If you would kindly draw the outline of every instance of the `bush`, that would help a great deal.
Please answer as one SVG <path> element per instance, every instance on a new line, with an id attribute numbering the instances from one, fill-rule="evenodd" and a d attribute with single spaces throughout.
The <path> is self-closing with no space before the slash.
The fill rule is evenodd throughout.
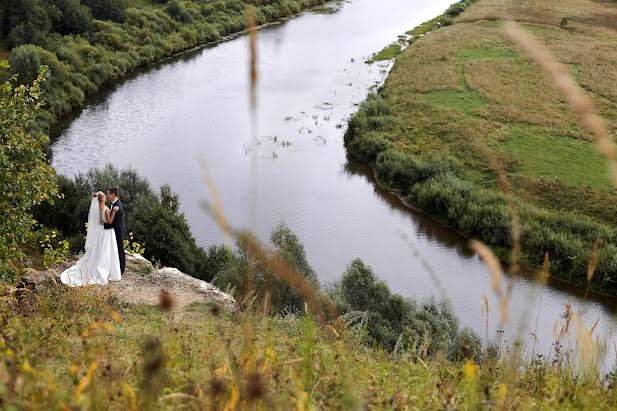
<path id="1" fill-rule="evenodd" d="M 367 319 L 366 326 L 370 342 L 374 342 L 390 350 L 401 348 L 414 351 L 424 356 L 442 352 L 452 358 L 465 354 L 478 359 L 480 352 L 480 340 L 471 329 L 465 329 L 460 334 L 453 313 L 446 303 L 429 298 L 420 305 L 413 299 L 391 294 L 386 283 L 378 279 L 370 267 L 366 265 L 359 259 L 355 259 L 348 266 L 340 281 L 334 285 L 331 296 L 343 314 L 361 310 L 366 313 Z M 463 347 L 474 346 L 466 351 Z"/>
<path id="2" fill-rule="evenodd" d="M 467 5 L 463 2 L 458 2 L 453 4 L 447 9 L 445 14 L 451 17 L 455 17 L 462 13 L 465 9 Z"/>
<path id="3" fill-rule="evenodd" d="M 440 21 L 440 25 L 444 27 L 447 26 L 449 26 L 453 24 L 453 21 L 451 17 L 449 16 L 443 16 Z"/>
<path id="4" fill-rule="evenodd" d="M 3 33 L 8 33 L 8 44 L 12 47 L 30 43 L 31 44 L 40 44 L 45 41 L 46 36 L 52 28 L 53 21 L 57 21 L 62 15 L 56 6 L 44 4 L 41 0 L 22 0 L 20 1 L 5 1 L 0 6 L 3 10 L 0 19 Z"/>
<path id="5" fill-rule="evenodd" d="M 160 264 L 177 268 L 181 271 L 197 278 L 207 278 L 213 275 L 204 271 L 207 265 L 207 256 L 204 250 L 197 246 L 185 217 L 176 210 L 166 206 L 167 199 L 165 190 L 161 190 L 161 198 L 156 202 L 142 201 L 138 202 L 127 225 L 127 229 L 134 234 L 134 239 L 145 247 L 144 257 L 157 260 Z M 177 197 L 172 193 L 173 201 L 177 201 Z"/>
<path id="6" fill-rule="evenodd" d="M 193 21 L 193 17 L 187 10 L 187 9 L 176 0 L 172 0 L 166 5 L 165 11 L 173 18 L 185 23 L 189 23 Z"/>
<path id="7" fill-rule="evenodd" d="M 39 69 L 41 66 L 41 60 L 36 46 L 29 44 L 28 45 L 24 45 L 14 48 L 9 55 L 8 59 L 11 66 L 11 73 L 19 75 L 18 80 L 21 84 L 26 84 L 30 83 L 37 78 Z"/>
<path id="8" fill-rule="evenodd" d="M 79 34 L 85 32 L 89 27 L 92 17 L 90 10 L 87 6 L 81 4 L 79 0 L 52 0 L 62 15 L 54 24 L 53 29 L 61 34 Z"/>
<path id="9" fill-rule="evenodd" d="M 264 266 L 254 257 L 247 252 L 247 237 L 239 236 L 236 255 L 214 280 L 214 284 L 222 288 L 234 288 L 236 297 L 240 299 L 250 292 L 254 292 L 261 301 L 268 292 L 269 296 L 270 308 L 272 312 L 279 313 L 285 310 L 301 313 L 304 309 L 304 301 L 298 290 L 282 279 L 268 267 Z M 273 229 L 270 239 L 275 248 L 275 253 L 294 268 L 296 272 L 318 287 L 316 274 L 306 259 L 304 247 L 297 237 L 283 221 Z"/>

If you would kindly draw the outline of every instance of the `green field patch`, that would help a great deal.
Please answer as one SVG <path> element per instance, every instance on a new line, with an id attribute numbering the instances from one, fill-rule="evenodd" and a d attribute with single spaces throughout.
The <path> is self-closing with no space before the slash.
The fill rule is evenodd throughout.
<path id="1" fill-rule="evenodd" d="M 485 28 L 498 29 L 503 28 L 503 23 L 499 21 L 491 20 L 478 24 L 482 27 Z"/>
<path id="2" fill-rule="evenodd" d="M 460 50 L 457 54 L 457 57 L 461 59 L 470 60 L 484 60 L 503 59 L 514 58 L 518 57 L 518 53 L 508 49 L 492 49 L 470 48 Z"/>
<path id="3" fill-rule="evenodd" d="M 392 43 L 384 48 L 379 52 L 375 54 L 369 59 L 365 62 L 370 64 L 376 61 L 390 60 L 398 56 L 401 52 L 402 48 L 401 44 L 397 43 Z"/>
<path id="4" fill-rule="evenodd" d="M 498 149 L 506 150 L 524 164 L 519 171 L 531 176 L 542 177 L 555 177 L 565 185 L 577 187 L 590 187 L 597 190 L 610 191 L 612 186 L 607 170 L 606 161 L 597 150 L 594 144 L 589 142 L 561 136 L 546 135 L 539 132 L 532 127 L 525 125 L 511 125 L 508 130 L 511 137 L 498 145 Z"/>
<path id="5" fill-rule="evenodd" d="M 533 34 L 539 35 L 553 32 L 553 30 L 538 27 L 530 25 L 521 25 L 522 29 Z"/>
<path id="6" fill-rule="evenodd" d="M 581 73 L 580 64 L 571 63 L 567 65 L 571 68 L 573 75 L 573 79 L 574 79 L 576 83 L 580 85 L 580 77 Z"/>
<path id="7" fill-rule="evenodd" d="M 479 108 L 487 104 L 487 100 L 481 96 L 478 92 L 472 89 L 465 89 L 464 91 L 454 90 L 435 91 L 426 93 L 422 95 L 422 98 L 425 102 L 435 106 L 455 109 L 459 110 L 465 114 L 469 115 Z"/>
<path id="8" fill-rule="evenodd" d="M 435 29 L 439 28 L 439 23 L 442 17 L 443 16 L 439 16 L 418 26 L 413 29 L 406 32 L 406 34 L 411 35 L 418 36 L 423 35 Z"/>

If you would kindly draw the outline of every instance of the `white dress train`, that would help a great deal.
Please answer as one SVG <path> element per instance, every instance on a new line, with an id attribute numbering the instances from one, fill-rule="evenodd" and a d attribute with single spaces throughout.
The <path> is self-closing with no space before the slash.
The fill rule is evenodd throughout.
<path id="1" fill-rule="evenodd" d="M 99 222 L 97 217 L 95 222 L 89 215 L 88 231 L 88 235 L 86 243 L 86 252 L 78 262 L 73 266 L 64 271 L 61 275 L 61 282 L 72 287 L 90 285 L 107 285 L 109 281 L 121 281 L 121 276 L 119 258 L 115 232 L 113 229 L 105 230 Z M 101 217 L 103 221 L 107 222 L 105 212 L 108 208 L 107 206 L 103 209 Z M 99 200 L 93 198 L 93 207 L 95 202 Z"/>

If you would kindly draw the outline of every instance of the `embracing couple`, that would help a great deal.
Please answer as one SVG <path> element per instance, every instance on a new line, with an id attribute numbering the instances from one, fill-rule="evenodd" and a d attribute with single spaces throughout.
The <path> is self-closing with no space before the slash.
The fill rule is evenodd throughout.
<path id="1" fill-rule="evenodd" d="M 118 189 L 111 187 L 107 192 L 107 196 L 101 191 L 93 194 L 88 216 L 87 233 L 85 248 L 85 253 L 75 265 L 64 271 L 61 275 L 61 281 L 69 286 L 100 285 L 107 285 L 109 281 L 119 281 L 125 269 L 125 253 L 123 247 L 123 236 L 126 231 L 123 222 L 123 208 L 118 196 Z M 111 202 L 111 210 L 106 205 L 107 197 Z"/>

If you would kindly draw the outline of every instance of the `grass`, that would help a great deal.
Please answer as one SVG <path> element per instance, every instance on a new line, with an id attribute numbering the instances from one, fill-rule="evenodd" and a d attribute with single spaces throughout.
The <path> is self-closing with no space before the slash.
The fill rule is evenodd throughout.
<path id="1" fill-rule="evenodd" d="M 366 61 L 367 64 L 371 64 L 376 61 L 390 60 L 396 57 L 401 53 L 402 49 L 401 44 L 397 43 L 392 43 L 384 48 L 379 52 L 374 54 L 371 58 Z"/>
<path id="2" fill-rule="evenodd" d="M 468 89 L 463 91 L 455 90 L 450 90 L 436 91 L 425 93 L 421 96 L 424 102 L 440 107 L 456 109 L 465 114 L 469 115 L 479 108 L 487 104 L 487 101 L 475 90 Z"/>
<path id="3" fill-rule="evenodd" d="M 617 11 L 614 4 L 581 0 L 547 3 L 535 0 L 522 5 L 513 0 L 483 0 L 472 4 L 454 20 L 454 25 L 434 30 L 437 22 L 429 22 L 412 31 L 419 34 L 433 27 L 432 32 L 416 39 L 397 59 L 382 91 L 393 112 L 403 123 L 398 133 L 391 138 L 403 152 L 427 158 L 436 155 L 444 155 L 450 158 L 460 176 L 473 183 L 487 185 L 487 176 L 493 175 L 480 148 L 489 147 L 504 166 L 506 174 L 517 183 L 512 189 L 518 197 L 538 206 L 590 216 L 598 221 L 615 224 L 614 206 L 617 201 L 617 192 L 608 180 L 605 163 L 590 142 L 593 138 L 581 127 L 547 77 L 525 52 L 517 49 L 504 31 L 503 21 L 511 17 L 524 23 L 524 29 L 539 37 L 572 71 L 573 78 L 589 95 L 614 136 L 617 124 L 617 54 L 608 51 L 617 49 Z M 576 193 L 584 192 L 585 200 L 573 206 L 571 195 L 554 195 L 569 190 Z M 560 29 L 559 24 L 563 16 L 569 17 L 568 30 Z"/>
<path id="4" fill-rule="evenodd" d="M 516 158 L 522 165 L 519 172 L 528 176 L 539 178 L 557 179 L 567 186 L 586 187 L 600 191 L 611 191 L 612 185 L 603 158 L 594 145 L 588 141 L 556 136 L 546 135 L 530 126 L 523 124 L 510 124 L 507 132 L 510 137 L 497 145 L 498 149 L 506 150 Z"/>
<path id="5" fill-rule="evenodd" d="M 193 304 L 180 311 L 164 311 L 152 306 L 119 304 L 102 288 L 73 289 L 58 287 L 38 295 L 27 293 L 18 298 L 3 288 L 0 307 L 0 407 L 4 409 L 279 409 L 365 409 L 427 409 L 496 407 L 500 409 L 557 408 L 611 408 L 617 399 L 611 378 L 606 385 L 601 374 L 579 370 L 576 379 L 562 356 L 515 361 L 513 356 L 498 361 L 487 356 L 480 364 L 469 361 L 449 362 L 438 356 L 424 357 L 420 351 L 391 353 L 359 343 L 362 329 L 347 326 L 341 319 L 324 325 L 309 316 L 263 316 L 259 307 L 246 306 L 242 312 L 227 313 L 207 304 Z"/>
<path id="6" fill-rule="evenodd" d="M 418 26 L 413 29 L 406 32 L 406 34 L 416 36 L 422 36 L 435 29 L 439 28 L 439 23 L 441 16 L 428 21 Z"/>
<path id="7" fill-rule="evenodd" d="M 508 59 L 515 58 L 519 55 L 517 53 L 511 50 L 507 49 L 491 49 L 471 48 L 461 50 L 456 54 L 457 58 L 465 60 L 483 60 L 504 59 Z"/>

